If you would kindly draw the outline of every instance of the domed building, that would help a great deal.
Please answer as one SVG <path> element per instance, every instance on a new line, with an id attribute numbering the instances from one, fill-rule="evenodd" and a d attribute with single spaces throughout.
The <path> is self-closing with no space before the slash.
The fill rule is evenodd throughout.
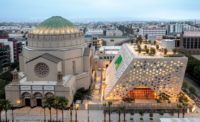
<path id="1" fill-rule="evenodd" d="M 69 21 L 61 17 L 57 16 L 53 16 L 43 22 L 37 27 L 28 36 L 28 45 L 22 49 L 23 51 L 20 57 L 20 72 L 14 72 L 13 75 L 14 77 L 12 82 L 6 86 L 6 99 L 10 100 L 14 106 L 41 106 L 46 97 L 51 96 L 64 96 L 69 99 L 70 104 L 73 100 L 73 97 L 77 89 L 82 88 L 88 89 L 90 85 L 91 79 L 93 49 L 89 48 L 88 45 L 84 39 L 83 33 L 75 26 Z"/>

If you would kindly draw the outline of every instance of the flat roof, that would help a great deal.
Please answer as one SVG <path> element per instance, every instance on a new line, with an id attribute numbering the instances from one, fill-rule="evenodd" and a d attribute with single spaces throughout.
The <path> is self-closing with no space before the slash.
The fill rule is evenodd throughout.
<path id="1" fill-rule="evenodd" d="M 99 51 L 110 50 L 118 50 L 122 47 L 120 46 L 103 46 L 99 48 Z"/>
<path id="2" fill-rule="evenodd" d="M 152 48 L 156 49 L 156 45 L 147 44 L 142 44 L 140 45 L 143 51 L 142 50 L 140 54 L 137 50 L 138 48 L 139 47 L 135 44 L 131 45 L 132 44 L 124 44 L 123 46 L 129 50 L 129 53 L 130 51 L 132 55 L 137 58 L 159 58 L 164 57 L 162 58 L 168 57 L 168 56 L 164 55 L 164 51 L 160 50 L 156 50 L 156 51 L 155 55 L 151 55 L 147 54 L 144 50 L 145 45 L 146 45 L 150 52 L 150 48 Z M 176 54 L 175 56 L 172 51 L 170 53 L 168 50 L 168 53 L 169 57 L 182 57 L 182 56 Z M 160 45 L 159 46 L 161 48 L 165 48 Z"/>
<path id="3" fill-rule="evenodd" d="M 185 31 L 183 36 L 186 37 L 200 37 L 200 31 Z"/>

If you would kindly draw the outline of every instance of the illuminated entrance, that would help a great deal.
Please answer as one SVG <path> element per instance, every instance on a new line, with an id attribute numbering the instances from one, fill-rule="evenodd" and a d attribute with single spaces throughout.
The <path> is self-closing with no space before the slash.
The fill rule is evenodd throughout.
<path id="1" fill-rule="evenodd" d="M 157 99 L 158 97 L 155 92 L 148 87 L 142 87 L 144 86 L 140 87 L 137 87 L 130 91 L 128 93 L 125 97 L 126 98 L 143 99 Z"/>

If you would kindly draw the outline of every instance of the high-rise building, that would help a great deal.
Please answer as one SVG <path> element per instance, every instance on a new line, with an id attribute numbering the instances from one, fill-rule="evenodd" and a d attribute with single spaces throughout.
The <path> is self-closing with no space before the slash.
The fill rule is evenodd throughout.
<path id="1" fill-rule="evenodd" d="M 5 45 L 2 43 L 0 43 L 0 73 L 8 70 L 8 67 L 10 63 L 10 49 L 9 45 Z"/>

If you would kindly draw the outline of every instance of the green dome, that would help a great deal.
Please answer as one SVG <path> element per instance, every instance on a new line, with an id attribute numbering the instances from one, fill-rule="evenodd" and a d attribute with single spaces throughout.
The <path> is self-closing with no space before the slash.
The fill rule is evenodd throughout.
<path id="1" fill-rule="evenodd" d="M 34 29 L 33 33 L 36 34 L 49 34 L 47 35 L 52 34 L 65 34 L 76 33 L 78 32 L 78 28 L 73 25 L 73 23 L 72 23 L 68 20 L 59 16 L 54 16 L 44 21 L 40 24 L 39 25 L 36 29 Z"/>
<path id="2" fill-rule="evenodd" d="M 66 27 L 70 27 L 74 26 L 73 23 L 70 22 L 70 21 L 59 16 L 54 16 L 44 21 L 40 24 L 39 25 L 38 27 L 53 28 L 59 28 Z"/>

